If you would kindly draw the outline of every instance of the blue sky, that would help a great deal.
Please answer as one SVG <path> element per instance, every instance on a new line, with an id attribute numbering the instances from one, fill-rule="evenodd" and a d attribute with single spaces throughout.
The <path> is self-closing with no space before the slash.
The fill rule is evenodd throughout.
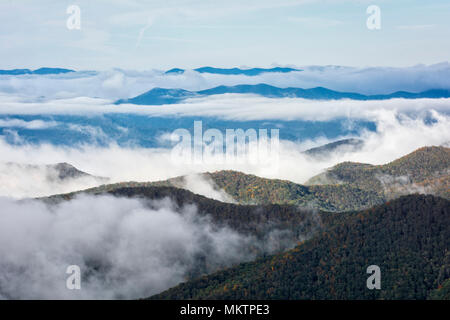
<path id="1" fill-rule="evenodd" d="M 1 0 L 0 5 L 0 41 L 2 45 L 0 52 L 0 68 L 38 68 L 44 66 L 97 70 L 116 68 L 143 70 L 155 68 L 164 69 L 174 67 L 192 68 L 207 65 L 226 67 L 239 66 L 304 65 L 394 66 L 407 66 L 419 64 L 432 64 L 449 60 L 450 46 L 450 0 L 421 1 L 417 0 L 379 0 L 375 1 L 355 0 L 238 0 L 149 0 L 100 0 L 94 1 L 52 0 Z M 381 30 L 369 30 L 366 26 L 367 15 L 366 8 L 370 5 L 378 5 L 381 10 Z M 81 30 L 70 30 L 65 26 L 69 15 L 65 12 L 69 5 L 78 5 L 81 11 Z"/>

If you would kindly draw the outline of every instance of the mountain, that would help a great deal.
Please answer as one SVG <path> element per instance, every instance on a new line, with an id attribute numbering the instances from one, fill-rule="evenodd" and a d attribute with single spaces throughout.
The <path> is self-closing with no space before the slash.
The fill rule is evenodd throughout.
<path id="1" fill-rule="evenodd" d="M 356 187 L 344 185 L 310 186 L 301 185 L 287 180 L 271 179 L 263 178 L 248 174 L 232 171 L 219 171 L 212 173 L 206 173 L 205 176 L 214 182 L 216 188 L 223 190 L 239 203 L 244 204 L 262 204 L 267 203 L 288 204 L 319 209 L 332 212 L 354 210 L 370 207 L 384 202 L 384 198 L 375 192 L 368 190 L 362 190 Z"/>
<path id="2" fill-rule="evenodd" d="M 182 89 L 173 89 L 155 88 L 131 99 L 122 99 L 115 102 L 117 104 L 128 103 L 142 105 L 150 105 L 173 104 L 181 102 L 187 98 L 198 97 L 202 97 L 214 95 L 231 93 L 238 94 L 253 94 L 271 98 L 300 98 L 318 100 L 337 100 L 342 99 L 365 100 L 385 100 L 393 98 L 405 98 L 409 99 L 426 98 L 450 98 L 450 90 L 430 90 L 418 93 L 403 92 L 403 91 L 385 95 L 363 95 L 358 93 L 334 91 L 323 87 L 318 87 L 309 89 L 295 88 L 281 88 L 265 84 L 249 85 L 220 86 L 204 90 L 196 91 L 190 91 Z"/>
<path id="3" fill-rule="evenodd" d="M 449 292 L 450 264 L 449 242 L 450 236 L 450 201 L 429 195 L 409 195 L 348 217 L 338 224 L 284 253 L 265 257 L 186 282 L 150 298 L 153 299 L 340 299 L 410 299 L 445 298 Z M 378 265 L 381 273 L 381 290 L 370 290 L 365 286 L 369 275 L 366 270 L 369 265 Z"/>
<path id="4" fill-rule="evenodd" d="M 290 68 L 274 67 L 276 68 L 253 68 L 249 69 L 231 68 L 225 68 L 205 67 L 201 67 L 193 70 L 200 73 L 206 73 L 228 75 L 238 75 L 255 76 L 264 73 L 285 73 L 297 71 L 301 71 L 301 70 Z M 186 70 L 178 68 L 174 68 L 165 72 L 165 74 L 182 74 Z"/>
<path id="5" fill-rule="evenodd" d="M 0 70 L 0 75 L 15 75 L 34 74 L 44 75 L 49 74 L 58 74 L 71 72 L 75 72 L 75 70 L 58 68 L 51 68 L 43 67 L 45 68 L 40 68 L 35 70 L 25 69 L 20 69 L 4 70 Z"/>
<path id="6" fill-rule="evenodd" d="M 308 185 L 345 185 L 350 186 L 364 190 L 374 191 L 378 194 L 383 195 L 387 199 L 391 199 L 405 194 L 416 193 L 432 193 L 439 196 L 450 199 L 450 148 L 433 146 L 434 147 L 423 147 L 405 156 L 385 165 L 373 165 L 360 163 L 346 162 L 339 164 L 312 178 L 305 183 Z"/>
<path id="7" fill-rule="evenodd" d="M 178 103 L 182 101 L 187 98 L 193 97 L 197 95 L 196 93 L 181 89 L 171 89 L 155 88 L 145 93 L 130 99 L 121 99 L 115 102 L 115 104 L 127 103 L 141 105 L 154 105 L 173 104 Z"/>
<path id="8" fill-rule="evenodd" d="M 294 88 L 281 88 L 265 84 L 257 84 L 254 85 L 220 86 L 205 90 L 199 91 L 196 93 L 203 95 L 212 95 L 229 93 L 250 94 L 255 94 L 267 97 L 273 98 L 292 97 L 310 99 L 341 99 L 345 98 L 363 100 L 366 96 L 355 93 L 339 92 L 321 87 L 308 89 Z"/>

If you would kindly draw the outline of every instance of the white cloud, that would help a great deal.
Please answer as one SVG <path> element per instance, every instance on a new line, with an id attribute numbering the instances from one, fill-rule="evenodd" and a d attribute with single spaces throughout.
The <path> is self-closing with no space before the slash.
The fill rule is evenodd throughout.
<path id="1" fill-rule="evenodd" d="M 231 203 L 235 202 L 230 195 L 229 195 L 223 190 L 217 188 L 214 184 L 214 182 L 206 178 L 205 176 L 197 174 L 190 174 L 185 177 L 183 183 L 180 187 L 188 190 L 194 193 L 213 199 L 224 202 Z"/>
<path id="2" fill-rule="evenodd" d="M 21 119 L 7 118 L 5 119 L 0 119 L 0 127 L 4 127 L 3 128 L 7 127 L 22 128 L 34 130 L 45 129 L 52 127 L 54 127 L 58 125 L 58 123 L 54 121 L 50 121 L 36 120 L 26 121 Z"/>
<path id="3" fill-rule="evenodd" d="M 370 120 L 377 117 L 377 111 L 392 110 L 402 113 L 409 113 L 422 114 L 430 110 L 435 110 L 441 113 L 447 113 L 450 109 L 450 99 L 446 98 L 436 99 L 400 99 L 361 101 L 344 99 L 340 100 L 310 100 L 298 98 L 285 98 L 277 99 L 267 98 L 250 95 L 225 94 L 201 98 L 192 98 L 178 104 L 169 105 L 147 106 L 126 104 L 114 105 L 109 100 L 84 97 L 61 99 L 52 99 L 40 101 L 31 101 L 12 95 L 0 95 L 0 114 L 10 115 L 12 109 L 16 115 L 48 115 L 52 114 L 81 115 L 99 115 L 105 113 L 129 113 L 160 117 L 180 116 L 203 117 L 211 116 L 227 120 L 245 121 L 256 120 L 299 120 L 326 121 L 339 118 L 360 119 Z"/>
<path id="4" fill-rule="evenodd" d="M 344 22 L 340 20 L 312 17 L 288 17 L 287 20 L 293 23 L 294 23 L 306 26 L 310 28 L 318 28 L 323 27 L 327 28 L 331 27 L 335 27 L 343 24 Z"/>
<path id="5" fill-rule="evenodd" d="M 83 197 L 51 207 L 36 201 L 17 202 L 0 197 L 1 212 L 0 219 L 0 298 L 7 299 L 130 299 L 150 296 L 177 284 L 194 268 L 197 256 L 204 256 L 210 272 L 220 265 L 228 265 L 253 258 L 245 248 L 251 240 L 227 228 L 213 228 L 208 220 L 197 215 L 195 207 L 176 208 L 167 200 L 151 202 L 151 208 L 136 200 L 102 196 L 98 197 Z M 70 265 L 78 265 L 81 269 L 81 290 L 67 290 L 66 285 L 66 268 Z"/>

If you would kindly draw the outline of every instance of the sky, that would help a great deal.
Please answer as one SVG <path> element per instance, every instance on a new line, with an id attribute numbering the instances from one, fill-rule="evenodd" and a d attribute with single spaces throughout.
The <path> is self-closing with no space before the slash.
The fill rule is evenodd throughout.
<path id="1" fill-rule="evenodd" d="M 372 66 L 392 66 L 401 67 L 422 64 L 433 64 L 447 61 L 450 50 L 450 2 L 446 0 L 421 1 L 417 0 L 278 0 L 221 0 L 107 0 L 88 1 L 84 0 L 0 0 L 0 69 L 52 67 L 62 67 L 80 70 L 103 70 L 118 68 L 135 70 L 166 69 L 174 67 L 193 68 L 208 65 L 220 67 L 251 67 L 323 65 Z M 371 4 L 380 7 L 381 25 L 379 30 L 370 30 L 366 24 L 369 15 L 366 11 Z M 80 29 L 69 29 L 66 21 L 73 15 L 66 10 L 72 5 L 76 5 L 80 10 Z"/>

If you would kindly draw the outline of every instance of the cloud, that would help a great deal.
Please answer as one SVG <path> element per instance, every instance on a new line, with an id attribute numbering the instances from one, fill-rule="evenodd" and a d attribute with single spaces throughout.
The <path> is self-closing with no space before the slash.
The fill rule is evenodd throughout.
<path id="1" fill-rule="evenodd" d="M 96 144 L 107 144 L 112 142 L 112 139 L 106 135 L 102 129 L 98 127 L 86 125 L 74 124 L 69 123 L 67 126 L 69 130 L 70 130 L 81 133 L 88 136 L 91 140 L 91 143 Z"/>
<path id="2" fill-rule="evenodd" d="M 0 119 L 0 127 L 6 128 L 5 127 L 23 128 L 33 130 L 46 129 L 57 126 L 58 124 L 57 122 L 53 121 L 34 120 L 28 121 L 23 120 L 21 119 L 8 118 L 4 119 Z"/>
<path id="3" fill-rule="evenodd" d="M 19 202 L 0 197 L 1 214 L 0 221 L 0 298 L 9 299 L 132 299 L 150 296 L 179 283 L 195 268 L 199 257 L 204 257 L 209 273 L 217 267 L 255 258 L 245 250 L 251 240 L 227 228 L 214 228 L 206 218 L 198 216 L 194 207 L 175 208 L 169 200 L 155 201 L 144 204 L 137 200 L 101 196 L 97 197 L 83 197 L 51 207 L 37 201 L 23 201 Z M 69 265 L 78 265 L 81 269 L 81 290 L 67 290 L 66 285 L 66 270 Z"/>
<path id="4" fill-rule="evenodd" d="M 381 183 L 385 194 L 392 198 L 393 196 L 397 197 L 399 194 L 403 194 L 403 195 L 419 193 L 420 194 L 434 194 L 434 190 L 433 186 L 429 185 L 420 185 L 413 182 L 411 178 L 407 175 L 399 176 L 394 176 L 383 174 L 376 177 Z M 450 174 L 450 170 L 448 170 L 448 174 Z"/>
<path id="5" fill-rule="evenodd" d="M 202 175 L 196 174 L 190 174 L 185 177 L 183 183 L 179 186 L 190 191 L 197 194 L 202 195 L 209 198 L 224 202 L 231 203 L 235 202 L 230 195 L 223 190 L 216 187 L 213 181 L 209 179 Z"/>

